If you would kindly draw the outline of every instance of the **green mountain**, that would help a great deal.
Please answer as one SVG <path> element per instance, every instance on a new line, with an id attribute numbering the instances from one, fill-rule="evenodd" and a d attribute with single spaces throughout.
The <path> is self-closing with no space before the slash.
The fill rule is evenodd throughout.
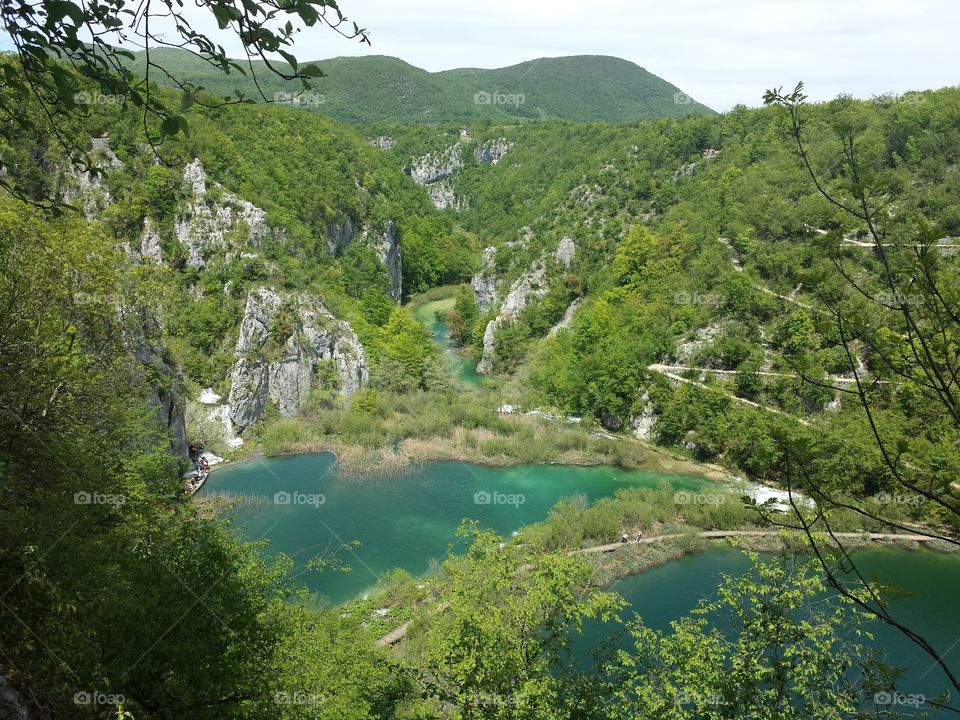
<path id="1" fill-rule="evenodd" d="M 675 86 L 629 61 L 607 56 L 579 56 L 538 59 L 499 69 L 458 69 L 433 73 L 388 56 L 334 58 L 315 62 L 327 76 L 315 81 L 313 90 L 292 100 L 302 89 L 297 82 L 284 81 L 265 68 L 262 62 L 253 64 L 263 94 L 268 101 L 294 102 L 340 120 L 353 123 L 380 123 L 496 122 L 541 119 L 624 122 L 663 117 L 713 114 L 712 110 L 692 99 Z M 152 57 L 178 79 L 192 83 L 222 96 L 233 96 L 238 92 L 251 99 L 262 100 L 252 78 L 235 72 L 227 75 L 182 50 L 153 51 Z M 141 54 L 132 67 L 142 73 L 145 64 Z"/>

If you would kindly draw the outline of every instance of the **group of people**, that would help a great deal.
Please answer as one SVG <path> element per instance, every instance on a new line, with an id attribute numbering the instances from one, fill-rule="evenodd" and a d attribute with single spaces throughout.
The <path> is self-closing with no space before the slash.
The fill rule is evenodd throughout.
<path id="1" fill-rule="evenodd" d="M 203 447 L 191 443 L 189 447 L 189 456 L 193 464 L 193 469 L 184 476 L 187 478 L 185 490 L 187 494 L 191 494 L 197 490 L 203 483 L 206 479 L 209 473 L 209 463 L 207 459 L 203 454 Z"/>
<path id="2" fill-rule="evenodd" d="M 626 545 L 629 541 L 629 536 L 628 531 L 624 530 L 621 535 L 621 543 Z M 638 528 L 635 532 L 635 541 L 639 544 L 642 540 L 642 529 Z"/>

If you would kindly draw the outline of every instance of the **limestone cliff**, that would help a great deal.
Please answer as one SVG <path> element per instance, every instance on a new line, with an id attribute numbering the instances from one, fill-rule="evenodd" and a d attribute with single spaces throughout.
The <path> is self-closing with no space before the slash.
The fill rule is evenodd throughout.
<path id="1" fill-rule="evenodd" d="M 482 312 L 489 310 L 496 303 L 496 282 L 495 267 L 496 247 L 490 246 L 483 250 L 481 269 L 471 278 L 471 285 L 475 292 L 477 305 Z"/>
<path id="2" fill-rule="evenodd" d="M 230 249 L 231 238 L 242 237 L 247 245 L 256 248 L 263 239 L 275 236 L 278 232 L 267 225 L 265 212 L 251 203 L 217 187 L 215 193 L 208 191 L 206 173 L 200 161 L 196 159 L 184 167 L 184 182 L 188 189 L 188 201 L 184 210 L 175 223 L 175 234 L 187 253 L 187 266 L 197 269 L 203 268 L 212 253 Z"/>
<path id="3" fill-rule="evenodd" d="M 269 399 L 282 414 L 289 416 L 295 413 L 299 404 L 319 381 L 316 367 L 320 361 L 332 361 L 341 393 L 352 394 L 366 384 L 369 375 L 365 353 L 359 340 L 348 324 L 335 318 L 315 296 L 303 294 L 284 298 L 271 288 L 260 288 L 248 295 L 236 349 L 229 396 L 230 419 L 240 432 L 261 418 Z"/>

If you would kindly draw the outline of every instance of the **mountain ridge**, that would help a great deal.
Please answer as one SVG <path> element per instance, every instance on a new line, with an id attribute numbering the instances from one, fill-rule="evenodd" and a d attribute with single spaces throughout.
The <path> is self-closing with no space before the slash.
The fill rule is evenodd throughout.
<path id="1" fill-rule="evenodd" d="M 493 122 L 555 119 L 582 122 L 627 122 L 658 118 L 716 114 L 671 83 L 628 60 L 604 55 L 582 55 L 535 59 L 502 68 L 458 68 L 432 72 L 390 55 L 345 56 L 313 61 L 326 75 L 314 81 L 312 90 L 303 93 L 299 83 L 281 79 L 266 69 L 262 62 L 254 62 L 258 83 L 268 101 L 301 105 L 338 120 L 358 124 L 388 123 Z M 151 53 L 175 78 L 225 97 L 242 93 L 246 99 L 263 101 L 251 78 L 237 73 L 224 74 L 184 51 L 168 49 Z M 144 68 L 143 55 L 138 53 L 130 68 L 136 71 Z"/>

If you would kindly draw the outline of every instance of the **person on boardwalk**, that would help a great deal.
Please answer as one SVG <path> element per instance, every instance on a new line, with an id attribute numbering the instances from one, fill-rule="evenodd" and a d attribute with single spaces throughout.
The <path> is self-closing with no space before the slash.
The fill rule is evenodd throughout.
<path id="1" fill-rule="evenodd" d="M 636 538 L 636 542 L 639 543 L 642 541 L 642 529 L 638 528 L 635 536 Z"/>
<path id="2" fill-rule="evenodd" d="M 629 537 L 627 532 L 623 530 L 621 537 L 621 543 L 625 545 L 628 541 Z"/>

